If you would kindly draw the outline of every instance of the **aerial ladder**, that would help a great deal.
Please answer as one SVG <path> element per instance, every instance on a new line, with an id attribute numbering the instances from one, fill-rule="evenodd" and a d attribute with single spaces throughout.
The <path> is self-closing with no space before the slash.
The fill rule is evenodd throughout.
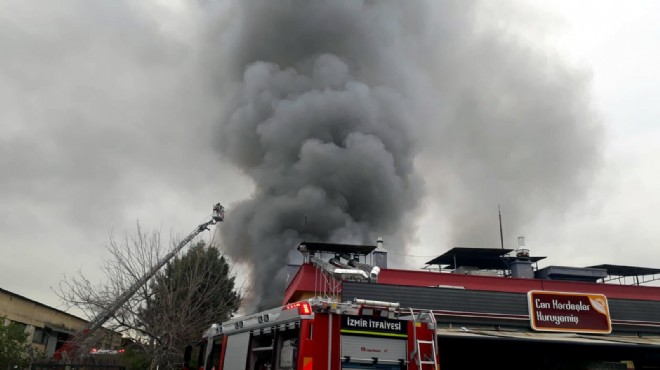
<path id="1" fill-rule="evenodd" d="M 86 345 L 88 341 L 92 339 L 93 334 L 99 330 L 107 321 L 111 319 L 116 312 L 142 287 L 169 261 L 182 249 L 199 234 L 208 229 L 208 227 L 217 223 L 224 221 L 224 208 L 219 202 L 213 206 L 213 212 L 211 218 L 196 227 L 193 231 L 177 244 L 177 246 L 162 258 L 110 304 L 104 308 L 91 320 L 87 326 L 76 334 L 54 353 L 53 358 L 56 360 L 65 360 L 75 358 L 76 354 L 81 350 L 86 350 Z"/>

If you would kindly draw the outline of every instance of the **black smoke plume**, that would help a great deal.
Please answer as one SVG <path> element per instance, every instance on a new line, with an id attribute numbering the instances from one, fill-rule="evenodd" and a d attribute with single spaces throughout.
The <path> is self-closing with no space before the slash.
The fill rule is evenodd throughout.
<path id="1" fill-rule="evenodd" d="M 482 216 L 485 205 L 496 215 L 497 203 L 502 203 L 509 223 L 520 226 L 535 220 L 528 208 L 562 210 L 578 197 L 598 155 L 599 132 L 588 111 L 587 79 L 518 40 L 495 19 L 480 18 L 479 3 L 465 2 L 314 1 L 238 1 L 226 13 L 218 40 L 221 90 L 232 97 L 222 103 L 226 113 L 216 135 L 218 150 L 255 182 L 254 196 L 231 207 L 221 233 L 228 255 L 250 267 L 252 310 L 282 303 L 284 268 L 291 252 L 302 239 L 338 242 L 373 243 L 379 235 L 386 238 L 388 248 L 401 252 L 414 235 L 414 221 L 423 199 L 445 205 L 449 242 L 462 244 L 499 239 L 484 230 L 497 228 Z M 431 197 L 423 198 L 428 184 Z"/>

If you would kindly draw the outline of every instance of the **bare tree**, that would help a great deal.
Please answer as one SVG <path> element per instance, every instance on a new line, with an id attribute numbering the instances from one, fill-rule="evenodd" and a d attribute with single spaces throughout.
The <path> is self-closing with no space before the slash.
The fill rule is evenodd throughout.
<path id="1" fill-rule="evenodd" d="M 175 257 L 119 309 L 112 313 L 105 327 L 116 332 L 120 332 L 144 354 L 150 363 L 150 368 L 180 368 L 183 348 L 189 343 L 200 340 L 202 332 L 213 323 L 225 320 L 239 308 L 241 298 L 240 289 L 236 287 L 233 271 L 220 251 L 202 241 L 197 241 L 180 257 Z M 135 233 L 118 239 L 111 234 L 107 248 L 111 256 L 101 265 L 106 280 L 96 286 L 80 272 L 72 277 L 65 276 L 56 292 L 69 308 L 76 307 L 92 319 L 112 305 L 119 296 L 130 289 L 179 243 L 170 243 L 170 250 L 163 249 L 160 232 L 156 230 L 145 232 L 138 222 Z"/>

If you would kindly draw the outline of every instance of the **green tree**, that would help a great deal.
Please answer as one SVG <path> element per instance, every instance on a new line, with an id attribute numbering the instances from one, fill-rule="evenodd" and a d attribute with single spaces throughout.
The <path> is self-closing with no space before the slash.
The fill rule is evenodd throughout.
<path id="1" fill-rule="evenodd" d="M 6 318 L 0 315 L 0 369 L 12 369 L 15 367 L 22 369 L 29 365 L 29 359 L 27 355 L 28 339 L 29 335 L 22 326 L 11 323 L 5 326 Z"/>
<path id="2" fill-rule="evenodd" d="M 228 262 L 215 247 L 208 246 L 202 241 L 195 241 L 187 251 L 171 260 L 146 284 L 142 284 L 136 293 L 119 309 L 112 312 L 104 327 L 123 334 L 124 339 L 131 344 L 123 356 L 127 360 L 129 369 L 181 369 L 185 345 L 200 341 L 202 333 L 213 323 L 223 321 L 237 310 L 241 300 L 240 287 L 236 287 L 233 272 Z M 101 267 L 105 275 L 105 281 L 95 286 L 80 270 L 77 276 L 65 277 L 56 292 L 69 309 L 74 307 L 85 313 L 88 318 L 93 318 L 116 302 L 116 298 L 138 284 L 139 279 L 159 263 L 167 252 L 164 248 L 158 231 L 145 232 L 138 223 L 137 232 L 118 239 L 111 235 L 108 249 L 111 255 Z M 171 244 L 172 248 L 179 243 L 174 239 Z M 83 343 L 80 347 L 87 347 L 90 343 Z M 79 354 L 84 355 L 87 351 L 79 350 Z"/>
<path id="3" fill-rule="evenodd" d="M 242 298 L 235 288 L 235 279 L 226 260 L 216 248 L 208 246 L 201 240 L 192 247 L 181 258 L 177 257 L 167 264 L 164 270 L 156 276 L 151 285 L 152 293 L 140 313 L 140 318 L 146 332 L 152 333 L 152 337 L 156 339 L 153 350 L 149 351 L 154 355 L 160 367 L 169 367 L 174 364 L 179 365 L 182 357 L 182 351 L 187 344 L 198 342 L 202 334 L 211 324 L 227 320 L 239 307 Z"/>

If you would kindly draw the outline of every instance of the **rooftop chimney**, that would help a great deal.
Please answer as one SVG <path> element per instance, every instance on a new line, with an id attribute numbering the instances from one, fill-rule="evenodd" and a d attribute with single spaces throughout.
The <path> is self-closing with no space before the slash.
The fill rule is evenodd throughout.
<path id="1" fill-rule="evenodd" d="M 373 261 L 373 265 L 378 267 L 381 269 L 387 269 L 387 250 L 383 248 L 383 238 L 379 237 L 377 241 L 377 247 L 372 253 Z"/>
<path id="2" fill-rule="evenodd" d="M 526 248 L 525 243 L 525 236 L 518 236 L 518 246 L 515 252 L 515 257 L 512 262 L 510 267 L 511 271 L 511 276 L 515 278 L 534 278 L 534 273 L 531 260 L 529 257 L 529 249 Z"/>
<path id="3" fill-rule="evenodd" d="M 516 250 L 516 257 L 529 257 L 529 251 L 525 246 L 525 237 L 523 236 L 519 236 L 518 239 L 518 246 Z"/>

